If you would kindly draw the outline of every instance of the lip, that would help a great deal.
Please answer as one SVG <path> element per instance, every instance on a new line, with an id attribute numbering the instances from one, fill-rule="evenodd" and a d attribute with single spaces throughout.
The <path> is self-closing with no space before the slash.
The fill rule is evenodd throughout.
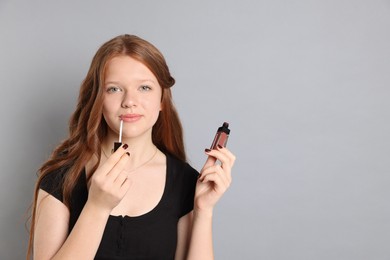
<path id="1" fill-rule="evenodd" d="M 125 122 L 134 122 L 138 120 L 143 116 L 139 114 L 122 114 L 124 115 L 120 115 L 120 119 L 124 121 Z"/>

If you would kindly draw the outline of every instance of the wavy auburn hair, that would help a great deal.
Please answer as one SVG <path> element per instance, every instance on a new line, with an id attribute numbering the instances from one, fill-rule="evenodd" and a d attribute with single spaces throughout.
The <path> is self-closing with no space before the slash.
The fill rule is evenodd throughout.
<path id="1" fill-rule="evenodd" d="M 86 164 L 93 155 L 97 155 L 98 161 L 91 172 L 95 171 L 100 163 L 101 145 L 108 132 L 108 126 L 102 114 L 103 102 L 103 88 L 106 64 L 114 57 L 124 55 L 130 56 L 147 66 L 156 77 L 162 89 L 162 95 L 161 99 L 162 109 L 152 131 L 152 141 L 163 152 L 168 153 L 181 160 L 186 162 L 186 156 L 184 146 L 182 126 L 179 117 L 172 100 L 171 88 L 175 83 L 163 56 L 157 48 L 147 41 L 136 36 L 127 34 L 115 37 L 101 46 L 94 56 L 88 72 L 81 85 L 76 109 L 70 118 L 69 127 L 69 137 L 60 144 L 53 152 L 51 156 L 42 166 L 39 170 L 39 176 L 36 184 L 33 203 L 29 243 L 28 248 L 27 259 L 31 259 L 37 206 L 37 197 L 41 181 L 45 176 L 65 167 L 68 169 L 64 179 L 62 190 L 63 196 L 63 202 L 69 209 L 72 191 Z"/>

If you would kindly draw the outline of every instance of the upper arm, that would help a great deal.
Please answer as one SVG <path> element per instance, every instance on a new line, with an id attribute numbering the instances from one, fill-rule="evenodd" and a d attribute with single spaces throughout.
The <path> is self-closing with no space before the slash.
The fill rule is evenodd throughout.
<path id="1" fill-rule="evenodd" d="M 49 259 L 53 257 L 61 247 L 66 239 L 68 234 L 69 218 L 69 210 L 63 203 L 45 191 L 40 189 L 38 193 L 36 212 L 34 234 L 34 246 L 33 244 L 34 259 Z"/>
<path id="2" fill-rule="evenodd" d="M 175 256 L 175 260 L 182 260 L 186 259 L 186 258 L 188 251 L 189 244 L 191 236 L 192 226 L 193 213 L 191 210 L 191 212 L 180 218 L 178 224 L 178 234 L 176 252 Z"/>

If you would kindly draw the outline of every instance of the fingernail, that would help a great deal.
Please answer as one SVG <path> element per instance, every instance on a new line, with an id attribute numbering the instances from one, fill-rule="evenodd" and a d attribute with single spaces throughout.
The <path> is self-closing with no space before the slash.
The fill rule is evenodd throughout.
<path id="1" fill-rule="evenodd" d="M 130 153 L 128 152 L 125 153 L 129 156 L 130 156 Z"/>
<path id="2" fill-rule="evenodd" d="M 216 146 L 220 149 L 224 148 L 219 144 Z"/>
<path id="3" fill-rule="evenodd" d="M 127 143 L 126 145 L 125 143 L 122 147 L 124 148 L 122 149 L 127 149 L 128 147 Z"/>
<path id="4" fill-rule="evenodd" d="M 205 150 L 206 154 L 207 153 L 211 152 L 211 150 L 207 148 Z"/>

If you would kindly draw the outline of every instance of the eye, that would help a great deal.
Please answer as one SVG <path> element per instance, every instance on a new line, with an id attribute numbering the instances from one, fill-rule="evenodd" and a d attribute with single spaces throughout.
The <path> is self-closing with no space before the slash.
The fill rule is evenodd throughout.
<path id="1" fill-rule="evenodd" d="M 106 91 L 109 93 L 121 92 L 120 91 L 122 90 L 118 87 L 114 86 L 109 86 Z"/>
<path id="2" fill-rule="evenodd" d="M 142 91 L 149 91 L 153 89 L 151 87 L 146 85 L 143 85 L 138 88 Z"/>

